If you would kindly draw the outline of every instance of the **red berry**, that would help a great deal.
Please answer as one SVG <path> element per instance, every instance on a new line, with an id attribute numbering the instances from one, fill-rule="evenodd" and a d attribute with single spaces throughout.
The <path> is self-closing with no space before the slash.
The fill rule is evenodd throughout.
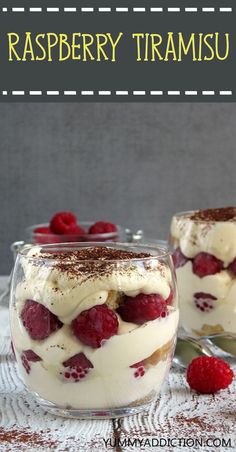
<path id="1" fill-rule="evenodd" d="M 130 366 L 130 368 L 137 368 L 145 366 L 144 365 L 144 360 L 140 361 Z"/>
<path id="2" fill-rule="evenodd" d="M 181 252 L 180 248 L 176 248 L 173 254 L 172 253 L 173 264 L 174 262 L 174 267 L 177 268 L 184 266 L 185 264 L 188 260 L 188 258 Z"/>
<path id="3" fill-rule="evenodd" d="M 136 378 L 144 376 L 145 372 L 145 366 L 144 368 L 145 362 L 143 361 L 139 361 L 141 362 L 138 362 L 130 366 L 130 368 L 132 368 L 136 369 L 134 373 L 134 377 Z"/>
<path id="4" fill-rule="evenodd" d="M 193 261 L 192 267 L 195 274 L 201 278 L 206 276 L 215 274 L 221 271 L 223 267 L 223 262 L 212 255 L 204 252 L 200 252 L 202 253 L 197 254 Z"/>
<path id="5" fill-rule="evenodd" d="M 165 317 L 167 314 L 167 308 L 166 301 L 158 294 L 152 294 L 148 295 L 140 294 L 135 297 L 126 297 L 122 305 L 120 305 L 117 311 L 123 320 L 128 322 L 132 322 L 138 324 L 142 324 L 148 321 L 153 320 L 159 317 Z"/>
<path id="6" fill-rule="evenodd" d="M 194 294 L 194 300 L 196 307 L 202 311 L 203 312 L 209 312 L 214 308 L 214 304 L 212 301 L 216 300 L 217 298 L 212 295 L 207 293 L 200 292 Z"/>
<path id="7" fill-rule="evenodd" d="M 53 233 L 58 234 L 67 234 L 74 233 L 70 231 L 73 230 L 76 226 L 77 220 L 74 214 L 70 212 L 60 212 L 56 214 L 55 214 L 51 220 L 50 224 L 50 228 Z"/>
<path id="8" fill-rule="evenodd" d="M 63 376 L 67 379 L 71 379 L 77 382 L 84 378 L 88 373 L 91 368 L 93 368 L 92 364 L 82 352 L 75 355 L 64 362 L 63 361 L 63 366 L 67 368 Z"/>
<path id="9" fill-rule="evenodd" d="M 230 264 L 228 268 L 231 272 L 232 271 L 233 274 L 236 275 L 236 257 Z"/>
<path id="10" fill-rule="evenodd" d="M 30 337 L 35 340 L 41 340 L 46 338 L 53 332 L 59 329 L 62 325 L 58 318 L 45 307 L 41 304 L 33 300 L 26 300 L 26 301 L 21 313 L 21 317 L 23 324 L 27 331 Z"/>
<path id="11" fill-rule="evenodd" d="M 33 362 L 41 361 L 42 359 L 32 350 L 27 350 L 23 352 L 24 355 L 28 361 Z"/>
<path id="12" fill-rule="evenodd" d="M 118 320 L 117 316 L 114 311 L 110 309 L 105 305 L 97 305 L 88 310 L 82 312 L 73 320 L 72 324 L 72 328 L 75 335 L 81 342 L 94 348 L 98 348 L 101 347 L 103 341 L 108 339 L 117 333 L 118 329 Z"/>
<path id="13" fill-rule="evenodd" d="M 27 350 L 22 352 L 21 357 L 22 365 L 23 365 L 25 369 L 28 374 L 30 373 L 31 367 L 29 363 L 30 362 L 37 362 L 43 360 L 32 350 Z"/>
<path id="14" fill-rule="evenodd" d="M 33 232 L 36 234 L 50 234 L 50 232 L 51 232 L 49 227 L 39 227 L 35 228 Z"/>
<path id="15" fill-rule="evenodd" d="M 33 232 L 33 239 L 35 243 L 40 244 L 45 244 L 56 243 L 59 241 L 57 235 L 53 234 L 50 228 L 44 227 L 37 227 Z"/>
<path id="16" fill-rule="evenodd" d="M 79 241 L 80 237 L 84 235 L 85 235 L 85 230 L 78 225 L 76 224 L 77 225 L 72 225 L 70 229 L 68 230 L 67 235 L 68 235 L 67 240 L 68 242 Z"/>
<path id="17" fill-rule="evenodd" d="M 89 234 L 99 234 L 108 233 L 117 232 L 117 228 L 115 224 L 107 222 L 99 221 L 94 224 L 95 225 L 90 226 L 89 230 Z"/>
<path id="18" fill-rule="evenodd" d="M 193 359 L 188 368 L 187 373 L 187 381 L 190 387 L 200 393 L 205 394 L 211 394 L 223 389 L 227 388 L 231 383 L 234 376 L 233 372 L 227 363 L 221 359 L 214 357 L 201 356 Z"/>

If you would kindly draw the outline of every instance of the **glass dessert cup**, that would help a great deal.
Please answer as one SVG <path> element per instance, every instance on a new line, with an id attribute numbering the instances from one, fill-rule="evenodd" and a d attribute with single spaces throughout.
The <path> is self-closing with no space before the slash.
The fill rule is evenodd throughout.
<path id="1" fill-rule="evenodd" d="M 171 257 L 166 249 L 145 245 L 127 244 L 81 243 L 38 246 L 27 245 L 19 251 L 14 268 L 11 294 L 10 319 L 13 345 L 20 374 L 29 391 L 33 393 L 41 406 L 52 413 L 68 417 L 81 418 L 111 418 L 134 414 L 148 407 L 160 389 L 170 367 L 174 351 L 178 324 L 178 310 L 175 275 Z"/>
<path id="2" fill-rule="evenodd" d="M 236 333 L 236 207 L 227 207 L 229 208 L 212 209 L 197 211 L 191 211 L 179 213 L 173 216 L 170 231 L 170 243 L 174 248 L 173 259 L 176 270 L 180 304 L 180 324 L 189 335 L 196 336 L 208 336 L 225 332 Z"/>

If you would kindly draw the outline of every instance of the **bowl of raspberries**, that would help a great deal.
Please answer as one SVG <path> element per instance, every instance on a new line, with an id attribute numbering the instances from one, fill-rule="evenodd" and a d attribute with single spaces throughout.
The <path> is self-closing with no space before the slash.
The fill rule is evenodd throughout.
<path id="1" fill-rule="evenodd" d="M 54 215 L 48 223 L 39 224 L 31 226 L 26 229 L 27 239 L 31 243 L 42 244 L 57 243 L 80 242 L 94 242 L 92 241 L 100 242 L 104 241 L 105 242 L 109 241 L 113 242 L 123 240 L 125 237 L 125 229 L 117 225 L 107 221 L 87 222 L 78 222 L 76 215 L 74 213 L 67 211 L 59 212 Z"/>

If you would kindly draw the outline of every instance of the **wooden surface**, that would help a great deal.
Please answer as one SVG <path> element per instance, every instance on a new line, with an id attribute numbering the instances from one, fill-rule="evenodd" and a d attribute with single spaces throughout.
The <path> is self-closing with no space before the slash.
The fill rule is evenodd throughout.
<path id="1" fill-rule="evenodd" d="M 184 373 L 173 367 L 159 397 L 151 406 L 150 411 L 118 420 L 103 420 L 83 421 L 66 419 L 50 415 L 40 408 L 34 398 L 29 394 L 18 376 L 15 359 L 11 352 L 9 337 L 0 337 L 0 452 L 20 451 L 63 451 L 80 452 L 95 451 L 99 452 L 108 451 L 122 452 L 141 451 L 189 452 L 196 451 L 213 452 L 236 451 L 236 438 L 235 434 L 236 418 L 235 382 L 227 389 L 213 396 L 203 396 L 190 391 L 186 382 Z M 204 441 L 215 438 L 231 440 L 231 449 L 223 445 L 219 447 L 208 447 Z M 197 440 L 202 442 L 202 446 L 190 446 Z M 172 446 L 164 443 L 172 438 Z M 190 441 L 188 445 L 183 446 L 184 439 Z M 156 446 L 161 439 L 163 447 Z M 236 365 L 232 365 L 236 372 Z M 178 444 L 182 437 L 182 443 Z"/>

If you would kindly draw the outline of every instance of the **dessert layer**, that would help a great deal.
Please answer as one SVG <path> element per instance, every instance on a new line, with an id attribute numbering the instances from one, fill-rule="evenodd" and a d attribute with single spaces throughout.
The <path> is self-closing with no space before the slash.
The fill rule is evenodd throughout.
<path id="1" fill-rule="evenodd" d="M 178 322 L 178 312 L 173 310 L 173 308 L 169 308 L 169 315 L 165 318 L 159 318 L 139 326 L 125 322 L 120 319 L 118 334 L 106 341 L 102 347 L 95 349 L 85 345 L 74 336 L 70 327 L 66 324 L 56 332 L 51 334 L 48 338 L 41 341 L 31 339 L 19 320 L 16 311 L 13 311 L 11 320 L 13 337 L 16 349 L 20 352 L 28 349 L 32 350 L 44 360 L 44 367 L 51 368 L 52 364 L 59 369 L 63 362 L 82 351 L 100 373 L 105 374 L 109 368 L 114 369 L 129 366 L 150 356 L 156 350 L 161 347 L 172 339 L 176 330 Z"/>
<path id="2" fill-rule="evenodd" d="M 211 327 L 217 327 L 210 333 L 219 332 L 219 325 L 225 331 L 232 332 L 236 332 L 236 279 L 232 277 L 228 271 L 222 271 L 214 275 L 205 276 L 204 278 L 200 278 L 192 272 L 192 262 L 187 262 L 184 266 L 177 269 L 176 271 L 179 290 L 180 308 L 180 325 L 192 332 L 194 330 L 200 331 L 205 324 Z M 196 298 L 195 294 L 208 294 L 216 299 L 208 301 L 202 297 L 202 301 Z M 205 308 L 204 302 L 211 305 L 211 309 Z"/>
<path id="3" fill-rule="evenodd" d="M 225 267 L 229 265 L 236 257 L 236 220 L 233 216 L 230 220 L 226 220 L 227 216 L 225 212 L 225 220 L 209 220 L 209 216 L 207 214 L 204 221 L 204 215 L 201 216 L 201 211 L 195 214 L 191 213 L 181 216 L 174 216 L 171 225 L 171 235 L 173 243 L 175 247 L 179 246 L 182 252 L 186 257 L 191 258 L 195 257 L 198 253 L 203 252 L 211 254 L 222 261 L 223 261 Z M 220 218 L 220 216 L 216 216 L 216 218 Z"/>
<path id="4" fill-rule="evenodd" d="M 169 367 L 171 353 L 174 343 L 175 332 L 178 324 L 178 312 L 170 307 L 168 317 L 160 318 L 140 326 L 129 324 L 120 320 L 119 334 L 114 336 L 104 343 L 101 348 L 93 349 L 81 343 L 78 339 L 74 337 L 69 326 L 65 325 L 59 330 L 43 341 L 33 341 L 22 327 L 15 309 L 12 314 L 12 332 L 18 360 L 23 378 L 30 387 L 42 397 L 52 402 L 62 406 L 70 405 L 75 408 L 104 408 L 114 406 L 121 406 L 132 402 L 139 398 L 147 396 L 151 390 L 158 390 Z M 67 382 L 62 376 L 65 370 L 62 363 L 79 352 L 84 353 L 93 366 L 86 378 L 78 382 Z M 30 363 L 31 370 L 28 376 L 22 365 L 20 356 L 24 350 L 31 350 L 40 357 L 42 361 Z M 130 367 L 142 361 L 147 360 L 147 368 L 144 375 L 137 380 L 134 376 L 135 368 Z"/>
<path id="5" fill-rule="evenodd" d="M 121 255 L 126 261 L 119 262 L 97 261 L 91 262 L 78 261 L 78 256 L 81 260 L 81 254 L 70 254 L 62 258 L 58 256 L 58 262 L 52 260 L 52 256 L 45 257 L 44 265 L 34 258 L 40 255 L 40 247 L 35 247 L 28 252 L 27 258 L 21 258 L 25 276 L 24 280 L 16 287 L 16 297 L 19 314 L 26 299 L 32 299 L 44 305 L 64 323 L 69 323 L 81 312 L 94 306 L 107 302 L 113 292 L 113 303 L 118 292 L 133 297 L 141 293 L 145 294 L 158 293 L 166 299 L 170 295 L 171 274 L 169 269 L 160 263 L 152 256 L 146 255 L 147 260 L 130 260 L 135 256 L 141 259 L 144 255 L 124 252 L 119 252 L 116 258 Z M 35 256 L 30 260 L 30 256 Z"/>
<path id="6" fill-rule="evenodd" d="M 166 359 L 165 361 L 161 361 L 156 365 L 152 367 L 139 379 L 134 378 L 134 369 L 127 368 L 126 370 L 122 369 L 110 374 L 108 369 L 107 375 L 100 375 L 92 376 L 92 372 L 83 381 L 76 383 L 60 381 L 54 374 L 47 371 L 39 361 L 32 365 L 32 369 L 30 375 L 26 374 L 20 363 L 20 370 L 26 383 L 32 391 L 36 392 L 40 397 L 61 407 L 79 409 L 101 409 L 112 408 L 127 406 L 134 403 L 139 400 L 144 398 L 153 392 L 153 396 L 159 391 L 170 366 L 170 359 Z"/>

